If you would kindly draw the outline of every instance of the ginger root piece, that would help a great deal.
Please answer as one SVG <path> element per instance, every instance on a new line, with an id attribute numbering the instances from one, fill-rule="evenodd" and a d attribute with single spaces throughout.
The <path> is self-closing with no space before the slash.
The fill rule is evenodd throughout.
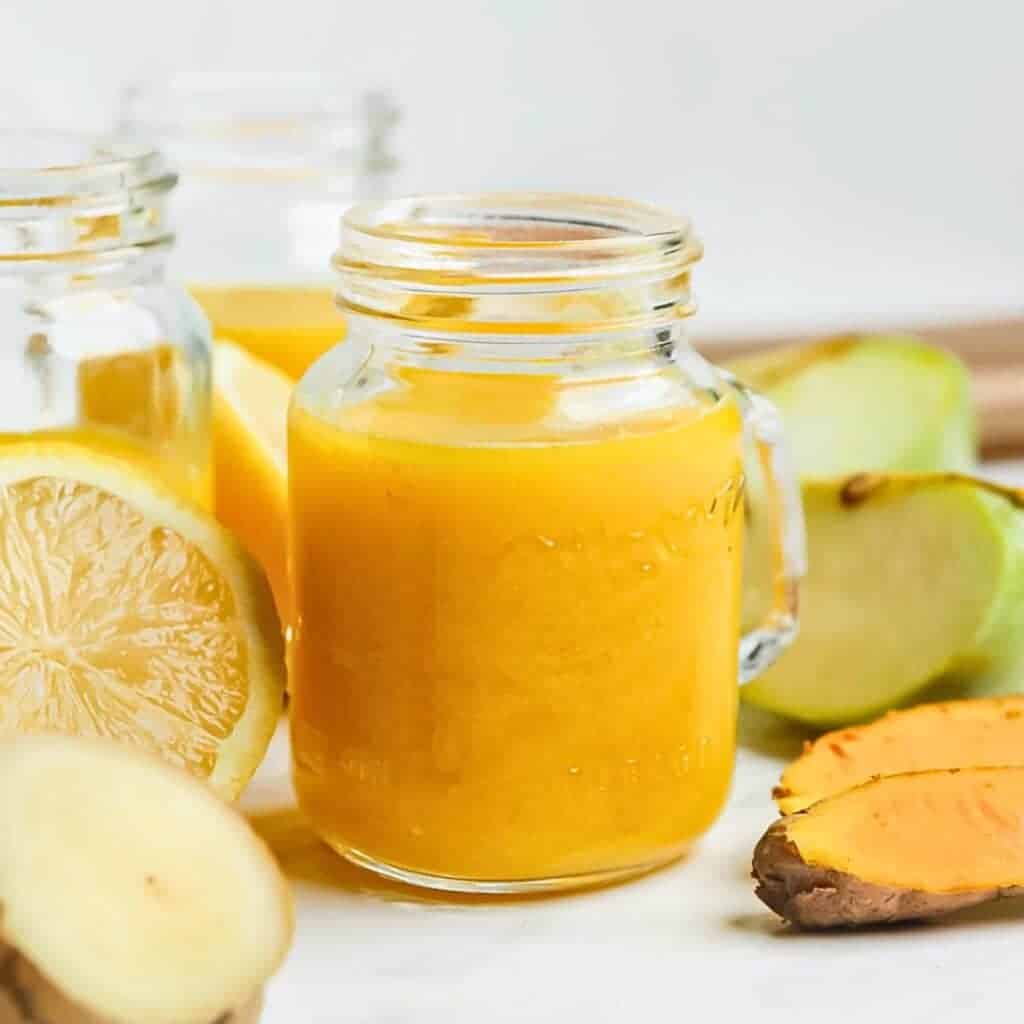
<path id="1" fill-rule="evenodd" d="M 270 853 L 240 816 L 197 779 L 153 756 L 109 741 L 44 734 L 0 743 L 0 1005 L 0 1024 L 256 1024 L 264 984 L 284 959 L 292 937 L 292 911 L 289 891 Z"/>
<path id="2" fill-rule="evenodd" d="M 753 869 L 757 896 L 781 917 L 805 929 L 847 927 L 929 918 L 1002 897 L 1024 893 L 1024 767 L 994 767 L 927 771 L 885 777 L 820 801 L 808 810 L 781 819 L 771 826 L 754 850 Z"/>
<path id="3" fill-rule="evenodd" d="M 772 796 L 784 815 L 803 810 L 823 799 L 882 776 L 944 768 L 1024 766 L 1024 696 L 1014 697 L 965 700 L 920 705 L 911 709 L 889 713 L 867 725 L 830 732 L 805 746 L 804 753 L 786 768 Z"/>
<path id="4" fill-rule="evenodd" d="M 102 1017 L 70 1000 L 62 991 L 50 982 L 27 960 L 12 948 L 0 943 L 0 1024 L 111 1024 L 110 1018 Z M 216 1024 L 257 1024 L 262 1008 L 262 997 L 260 992 L 248 1003 L 217 1018 Z"/>

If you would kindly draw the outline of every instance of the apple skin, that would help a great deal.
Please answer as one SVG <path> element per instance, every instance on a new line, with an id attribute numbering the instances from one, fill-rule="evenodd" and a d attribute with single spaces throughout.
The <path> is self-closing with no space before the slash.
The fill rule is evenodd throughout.
<path id="1" fill-rule="evenodd" d="M 810 568 L 801 592 L 801 632 L 795 644 L 767 672 L 741 690 L 746 702 L 818 728 L 840 726 L 866 720 L 888 709 L 921 700 L 1020 691 L 1024 673 L 1018 673 L 1024 651 L 1024 494 L 965 475 L 935 472 L 931 474 L 863 474 L 837 479 L 803 481 Z"/>
<path id="2" fill-rule="evenodd" d="M 977 431 L 968 370 L 956 357 L 908 335 L 845 335 L 759 353 L 730 363 L 729 372 L 777 404 L 785 425 L 807 513 L 809 575 L 802 586 L 800 636 L 777 664 L 742 690 L 745 701 L 819 728 L 857 722 L 931 692 L 946 696 L 1015 692 L 1024 685 L 1024 554 L 1024 515 L 1012 494 L 956 474 L 970 472 L 977 464 Z M 768 604 L 772 539 L 760 513 L 763 485 L 754 472 L 748 482 L 744 625 L 750 628 Z M 938 614 L 948 633 L 928 639 L 922 623 L 900 640 L 901 608 L 922 608 L 921 601 L 970 610 L 958 623 Z M 936 516 L 953 515 L 945 543 L 954 544 L 959 534 L 953 527 L 960 518 L 964 544 L 974 532 L 988 539 L 986 562 L 959 551 L 956 572 L 949 571 L 952 553 L 935 544 Z M 924 652 L 901 648 L 925 644 Z M 960 496 L 944 503 L 943 493 Z"/>
<path id="3" fill-rule="evenodd" d="M 810 477 L 843 476 L 859 472 L 885 472 L 970 471 L 977 463 L 977 428 L 972 399 L 970 375 L 963 363 L 951 354 L 906 335 L 852 335 L 772 350 L 731 362 L 726 368 L 742 381 L 774 402 L 782 415 L 798 474 Z"/>

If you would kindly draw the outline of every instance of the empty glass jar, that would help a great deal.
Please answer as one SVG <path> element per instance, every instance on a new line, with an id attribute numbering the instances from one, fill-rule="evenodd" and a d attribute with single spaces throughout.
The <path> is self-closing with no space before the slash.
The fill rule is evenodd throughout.
<path id="1" fill-rule="evenodd" d="M 0 168 L 0 434 L 0 441 L 47 437 L 81 444 L 129 458 L 154 471 L 180 491 L 207 505 L 212 499 L 210 432 L 210 342 L 206 320 L 185 291 L 166 278 L 166 265 L 174 238 L 164 205 L 177 177 L 161 154 L 148 146 L 57 136 L 16 135 L 3 139 L 0 150 L 18 162 Z"/>
<path id="2" fill-rule="evenodd" d="M 231 74 L 189 74 L 162 82 L 123 90 L 117 130 L 128 137 L 154 141 L 173 158 L 183 177 L 175 207 L 183 241 L 176 257 L 183 277 L 212 321 L 215 336 L 236 342 L 295 377 L 344 335 L 344 322 L 335 304 L 328 268 L 338 217 L 355 199 L 387 196 L 395 164 L 389 146 L 398 111 L 387 95 L 355 92 L 340 80 L 324 74 Z"/>

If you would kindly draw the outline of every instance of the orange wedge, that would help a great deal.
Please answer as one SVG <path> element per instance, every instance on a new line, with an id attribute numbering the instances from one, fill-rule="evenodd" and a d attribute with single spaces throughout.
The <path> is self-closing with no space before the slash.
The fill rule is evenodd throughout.
<path id="1" fill-rule="evenodd" d="M 285 373 L 230 342 L 218 342 L 215 352 L 214 445 L 215 453 L 216 513 L 221 522 L 234 532 L 267 573 L 282 621 L 287 624 L 290 604 L 286 565 L 287 517 L 287 467 L 286 446 L 288 405 L 293 383 Z"/>
<path id="2" fill-rule="evenodd" d="M 67 442 L 9 444 L 0 448 L 0 736 L 47 732 L 106 737 L 152 750 L 204 780 L 228 800 L 238 795 L 264 756 L 282 706 L 284 677 L 280 630 L 264 576 L 229 533 L 204 512 L 131 463 Z"/>

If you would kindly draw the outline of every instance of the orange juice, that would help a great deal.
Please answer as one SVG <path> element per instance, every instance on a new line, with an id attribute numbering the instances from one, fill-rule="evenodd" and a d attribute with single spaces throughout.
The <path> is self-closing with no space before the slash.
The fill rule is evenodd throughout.
<path id="1" fill-rule="evenodd" d="M 652 866 L 681 854 L 716 817 L 726 795 L 733 764 L 743 519 L 740 414 L 729 397 L 702 406 L 697 400 L 623 421 L 568 426 L 561 411 L 574 390 L 558 377 L 405 371 L 404 388 L 329 413 L 298 396 L 290 423 L 291 566 L 297 617 L 291 656 L 293 773 L 301 805 L 319 834 L 348 857 L 415 879 L 508 880 L 603 878 Z"/>
<path id="2" fill-rule="evenodd" d="M 344 320 L 336 307 L 332 290 L 326 287 L 233 285 L 229 286 L 195 286 L 190 290 L 210 320 L 214 338 L 230 340 L 278 367 L 296 379 L 323 353 L 343 339 L 345 328 Z"/>

